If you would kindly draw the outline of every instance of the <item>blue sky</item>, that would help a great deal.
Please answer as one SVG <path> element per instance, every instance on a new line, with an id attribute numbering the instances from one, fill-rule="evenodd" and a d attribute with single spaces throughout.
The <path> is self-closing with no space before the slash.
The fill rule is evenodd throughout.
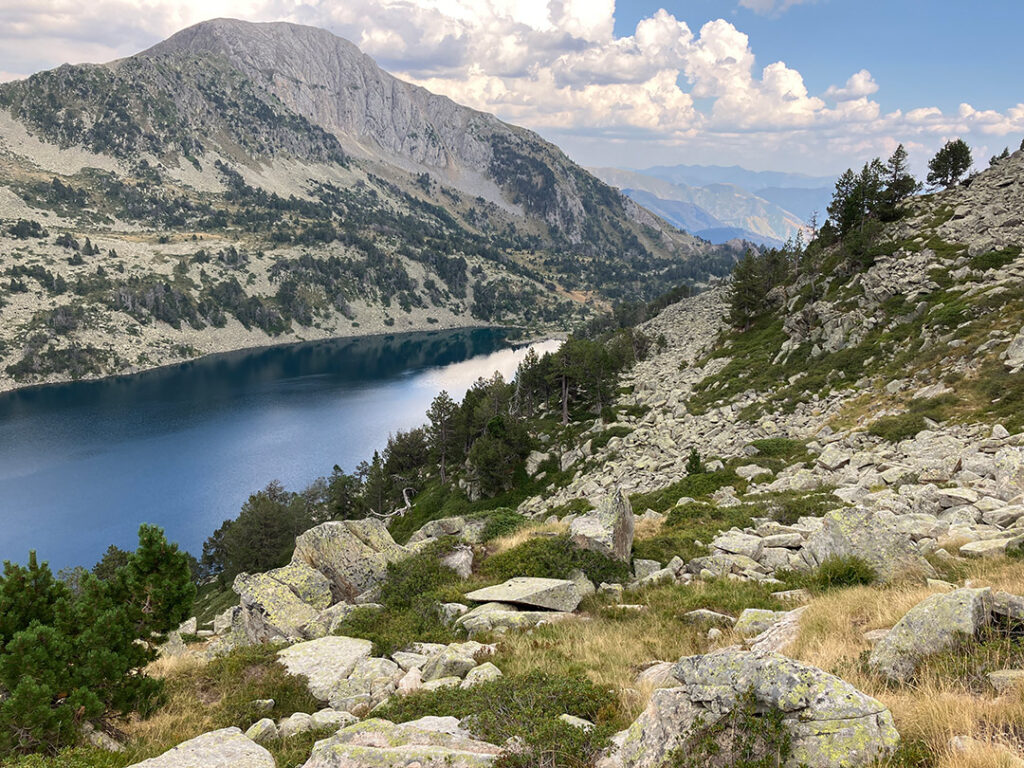
<path id="1" fill-rule="evenodd" d="M 986 0 L 970 4 L 948 0 L 643 0 L 225 0 L 92 0 L 69 14 L 66 0 L 0 0 L 0 79 L 18 77 L 66 62 L 101 62 L 134 53 L 188 25 L 217 16 L 314 24 L 353 41 L 394 74 L 543 134 L 584 164 L 636 167 L 677 163 L 738 164 L 754 169 L 833 174 L 906 144 L 918 173 L 942 142 L 960 135 L 969 141 L 981 163 L 1007 145 L 1016 150 L 1024 136 L 1024 96 L 1019 77 L 1024 68 L 1024 1 Z"/>

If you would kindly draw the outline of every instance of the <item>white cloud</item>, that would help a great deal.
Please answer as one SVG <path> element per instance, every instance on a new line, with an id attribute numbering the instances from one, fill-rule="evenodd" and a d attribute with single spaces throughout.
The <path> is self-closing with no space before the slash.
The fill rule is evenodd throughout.
<path id="1" fill-rule="evenodd" d="M 824 94 L 827 98 L 843 101 L 853 100 L 872 95 L 878 91 L 879 87 L 867 69 L 862 69 L 848 79 L 844 87 L 830 86 Z"/>
<path id="2" fill-rule="evenodd" d="M 739 0 L 739 5 L 761 15 L 780 14 L 792 7 L 798 5 L 815 2 L 817 0 Z"/>
<path id="3" fill-rule="evenodd" d="M 664 9 L 640 20 L 630 35 L 614 35 L 615 0 L 345 0 L 99 0 L 72 7 L 69 0 L 37 0 L 0 7 L 0 72 L 25 73 L 71 61 L 105 61 L 138 51 L 190 24 L 220 15 L 259 21 L 283 20 L 322 26 L 356 43 L 388 70 L 456 100 L 554 136 L 586 162 L 603 161 L 601 146 L 627 147 L 632 140 L 656 163 L 671 156 L 683 161 L 697 153 L 709 161 L 800 167 L 811 172 L 860 162 L 901 142 L 930 150 L 951 135 L 999 136 L 1024 131 L 1024 103 L 1003 113 L 964 105 L 954 113 L 916 104 L 884 114 L 874 97 L 881 88 L 866 68 L 819 94 L 809 92 L 803 74 L 783 61 L 758 62 L 750 38 L 728 20 L 711 20 L 696 31 Z M 802 0 L 740 0 L 740 5 L 760 13 L 780 13 Z"/>

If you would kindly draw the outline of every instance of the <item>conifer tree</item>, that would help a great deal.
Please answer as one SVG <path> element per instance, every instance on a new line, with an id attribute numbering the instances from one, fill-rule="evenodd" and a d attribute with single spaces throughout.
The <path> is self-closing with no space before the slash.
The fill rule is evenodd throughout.
<path id="1" fill-rule="evenodd" d="M 929 171 L 927 178 L 928 183 L 934 187 L 943 187 L 948 189 L 956 185 L 964 174 L 969 170 L 973 161 L 970 149 L 964 141 L 958 138 L 947 142 L 928 163 Z"/>
<path id="2" fill-rule="evenodd" d="M 438 464 L 441 482 L 447 482 L 446 468 L 448 460 L 454 452 L 457 444 L 455 424 L 458 412 L 458 406 L 446 391 L 442 390 L 434 399 L 426 414 L 429 421 L 428 432 L 430 450 Z"/>

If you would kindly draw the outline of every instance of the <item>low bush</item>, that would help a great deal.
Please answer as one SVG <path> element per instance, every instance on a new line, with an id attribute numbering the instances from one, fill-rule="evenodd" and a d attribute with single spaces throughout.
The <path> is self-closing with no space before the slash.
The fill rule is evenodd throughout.
<path id="1" fill-rule="evenodd" d="M 923 415 L 911 413 L 882 417 L 873 421 L 868 430 L 870 434 L 880 437 L 891 442 L 897 442 L 912 438 L 927 427 Z"/>
<path id="2" fill-rule="evenodd" d="M 806 446 L 801 441 L 785 438 L 768 438 L 753 441 L 751 444 L 757 450 L 759 455 L 774 458 L 796 458 L 801 456 L 806 453 Z"/>
<path id="3" fill-rule="evenodd" d="M 481 542 L 486 543 L 500 537 L 513 533 L 527 522 L 527 518 L 506 506 L 477 515 L 485 519 L 485 524 L 481 536 Z"/>
<path id="4" fill-rule="evenodd" d="M 634 494 L 629 498 L 634 510 L 639 512 L 649 509 L 659 512 L 664 512 L 673 506 L 680 498 L 689 497 L 697 499 L 709 496 L 725 486 L 735 485 L 738 489 L 746 484 L 731 468 L 716 471 L 690 475 L 667 487 L 645 494 Z"/>
<path id="5" fill-rule="evenodd" d="M 381 599 L 384 610 L 368 607 L 355 609 L 342 623 L 336 634 L 370 640 L 374 645 L 374 655 L 387 656 L 415 642 L 451 643 L 457 639 L 455 631 L 441 620 L 439 604 L 461 599 L 461 594 L 455 586 L 459 579 L 455 571 L 441 564 L 439 559 L 455 542 L 437 542 L 413 557 L 389 565 L 387 578 L 382 588 Z"/>
<path id="6" fill-rule="evenodd" d="M 819 594 L 833 590 L 856 586 L 869 585 L 877 581 L 878 575 L 875 569 L 862 558 L 852 555 L 846 556 L 835 556 L 825 559 L 817 568 L 805 573 L 782 573 L 780 577 L 792 588 L 804 588 L 814 593 Z"/>
<path id="7" fill-rule="evenodd" d="M 495 764 L 497 768 L 584 768 L 591 765 L 599 752 L 607 745 L 611 730 L 606 722 L 614 710 L 615 700 L 612 693 L 597 686 L 581 674 L 553 675 L 539 670 L 519 675 L 510 675 L 466 689 L 444 688 L 393 699 L 375 714 L 395 722 L 405 722 L 427 716 L 452 716 L 466 719 L 468 728 L 477 738 L 499 745 L 511 738 L 519 739 L 521 751 L 503 755 Z M 587 732 L 560 721 L 561 714 L 568 714 L 597 723 L 594 730 Z"/>
<path id="8" fill-rule="evenodd" d="M 567 536 L 557 536 L 532 538 L 506 551 L 493 556 L 482 564 L 481 573 L 491 579 L 502 581 L 518 576 L 565 579 L 573 569 L 580 569 L 595 583 L 625 581 L 629 575 L 629 564 L 611 559 L 598 553 L 574 547 Z"/>

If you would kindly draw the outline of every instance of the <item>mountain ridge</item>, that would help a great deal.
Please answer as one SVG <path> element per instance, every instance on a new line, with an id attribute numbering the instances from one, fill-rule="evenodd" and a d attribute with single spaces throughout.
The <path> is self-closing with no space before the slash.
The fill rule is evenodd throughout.
<path id="1" fill-rule="evenodd" d="M 61 67 L 0 86 L 0 272 L 11 280 L 0 284 L 0 387 L 130 371 L 213 352 L 280 341 L 486 323 L 561 330 L 615 301 L 647 299 L 677 284 L 727 272 L 740 250 L 713 246 L 676 228 L 598 180 L 538 135 L 409 84 L 383 71 L 355 46 L 325 30 L 284 23 L 259 24 L 222 19 L 195 25 L 136 55 L 105 64 Z M 75 318 L 71 328 L 52 320 L 54 313 Z"/>

